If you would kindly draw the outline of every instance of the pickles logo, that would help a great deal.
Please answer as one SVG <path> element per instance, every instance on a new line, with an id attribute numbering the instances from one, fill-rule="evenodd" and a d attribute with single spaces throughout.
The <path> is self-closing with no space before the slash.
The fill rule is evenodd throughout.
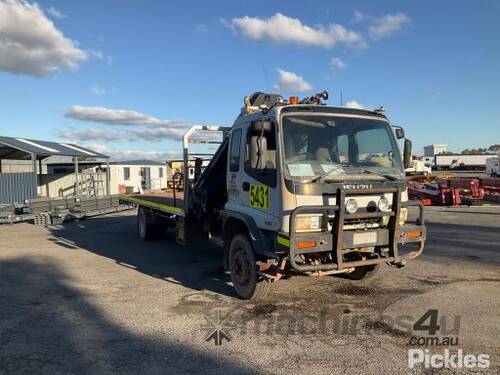
<path id="1" fill-rule="evenodd" d="M 410 349 L 408 352 L 408 366 L 413 369 L 418 364 L 423 364 L 425 368 L 488 368 L 490 365 L 490 359 L 488 354 L 481 354 L 477 355 L 471 354 L 464 354 L 463 350 L 459 348 L 456 352 L 452 352 L 448 349 L 444 349 L 443 354 L 436 353 L 432 353 L 427 349 Z"/>
<path id="2" fill-rule="evenodd" d="M 408 367 L 412 369 L 418 365 L 422 365 L 426 368 L 488 368 L 490 365 L 490 358 L 488 354 L 468 354 L 459 348 L 460 316 L 455 316 L 453 322 L 452 328 L 446 327 L 447 321 L 445 315 L 438 319 L 438 310 L 432 309 L 424 313 L 415 323 L 412 331 L 428 333 L 410 337 L 409 346 L 422 346 L 426 348 L 412 348 L 408 350 Z M 445 347 L 442 353 L 432 353 L 429 348 L 441 348 Z"/>

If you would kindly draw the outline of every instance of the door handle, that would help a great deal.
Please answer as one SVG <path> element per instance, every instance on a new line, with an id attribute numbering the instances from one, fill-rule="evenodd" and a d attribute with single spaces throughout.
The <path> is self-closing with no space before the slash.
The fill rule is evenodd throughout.
<path id="1" fill-rule="evenodd" d="M 242 185 L 242 189 L 245 191 L 249 191 L 250 187 L 250 183 L 248 182 L 243 182 Z"/>

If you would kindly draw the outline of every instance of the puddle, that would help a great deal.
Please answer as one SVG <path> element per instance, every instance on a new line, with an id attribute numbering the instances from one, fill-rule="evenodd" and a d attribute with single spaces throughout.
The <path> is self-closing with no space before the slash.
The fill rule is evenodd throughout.
<path id="1" fill-rule="evenodd" d="M 250 310 L 250 313 L 254 315 L 261 315 L 270 314 L 274 312 L 278 309 L 278 306 L 273 304 L 266 304 L 262 305 L 258 305 L 254 307 Z"/>

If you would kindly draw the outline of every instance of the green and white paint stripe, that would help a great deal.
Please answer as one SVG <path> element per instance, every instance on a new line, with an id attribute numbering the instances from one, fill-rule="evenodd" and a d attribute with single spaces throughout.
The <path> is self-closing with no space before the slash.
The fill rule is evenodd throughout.
<path id="1" fill-rule="evenodd" d="M 182 208 L 172 206 L 156 202 L 154 202 L 133 197 L 124 195 L 120 195 L 119 198 L 122 200 L 140 205 L 147 207 L 158 209 L 165 212 L 182 216 L 184 216 L 184 212 L 183 212 Z"/>

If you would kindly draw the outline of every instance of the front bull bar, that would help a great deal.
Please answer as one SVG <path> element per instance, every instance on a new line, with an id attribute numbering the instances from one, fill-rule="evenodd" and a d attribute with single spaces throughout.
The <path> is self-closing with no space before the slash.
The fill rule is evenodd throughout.
<path id="1" fill-rule="evenodd" d="M 422 253 L 425 241 L 426 233 L 424 224 L 423 205 L 418 201 L 412 201 L 404 202 L 404 206 L 419 206 L 419 217 L 416 225 L 399 225 L 400 213 L 403 206 L 401 199 L 402 188 L 390 187 L 388 188 L 380 188 L 356 190 L 349 190 L 347 195 L 345 189 L 336 189 L 336 205 L 320 206 L 299 206 L 290 213 L 289 224 L 289 257 L 290 263 L 294 269 L 300 272 L 336 270 L 341 270 L 355 267 L 378 264 L 388 262 L 395 264 L 404 264 L 405 260 L 414 259 Z M 357 261 L 344 261 L 344 255 L 346 251 L 360 246 L 354 246 L 354 242 L 347 239 L 346 233 L 354 238 L 353 234 L 362 232 L 354 230 L 344 231 L 345 219 L 352 219 L 383 218 L 381 217 L 390 217 L 386 228 L 375 230 L 377 238 L 376 246 L 389 247 L 388 257 L 384 257 Z M 383 194 L 386 193 L 393 193 L 391 211 L 363 212 L 350 214 L 345 212 L 345 206 L 346 196 Z M 295 231 L 295 220 L 298 214 L 314 214 L 320 213 L 328 215 L 334 214 L 332 232 L 300 233 Z M 316 253 L 321 252 L 333 252 L 334 262 L 314 265 L 297 263 L 295 257 L 301 254 Z M 411 252 L 405 257 L 399 256 L 399 243 L 419 243 L 418 250 Z M 299 249 L 296 244 L 300 241 L 306 241 L 318 238 L 322 237 L 317 248 Z M 416 233 L 420 232 L 419 236 L 409 238 L 405 235 L 410 232 Z"/>

